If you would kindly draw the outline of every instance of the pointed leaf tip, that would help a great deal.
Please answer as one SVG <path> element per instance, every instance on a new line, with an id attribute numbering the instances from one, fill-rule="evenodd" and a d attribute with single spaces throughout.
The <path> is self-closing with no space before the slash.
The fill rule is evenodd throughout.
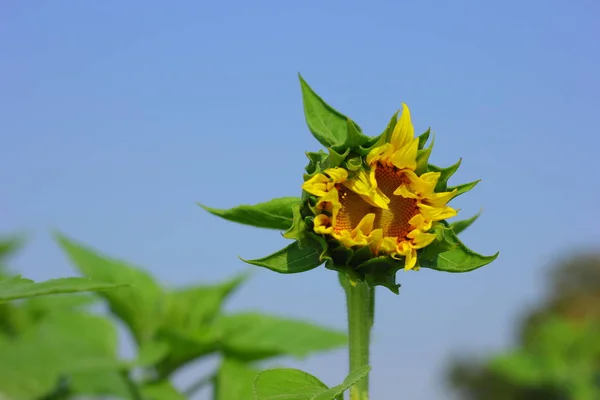
<path id="1" fill-rule="evenodd" d="M 252 205 L 242 205 L 229 209 L 220 209 L 209 207 L 197 202 L 196 204 L 208 212 L 214 215 L 232 222 L 262 228 L 282 230 L 287 230 L 292 224 L 293 218 L 293 214 L 292 210 L 293 206 L 301 201 L 299 197 L 283 197 L 273 199 L 269 201 Z"/>
<path id="2" fill-rule="evenodd" d="M 450 226 L 457 235 L 462 232 L 469 227 L 479 218 L 482 213 L 482 208 L 478 213 L 471 217 L 467 219 L 453 222 L 454 223 L 450 223 Z"/>
<path id="3" fill-rule="evenodd" d="M 323 146 L 328 147 L 343 145 L 347 141 L 348 131 L 348 117 L 335 109 L 324 101 L 308 84 L 300 75 L 299 77 L 301 88 L 305 118 L 310 131 L 313 135 Z M 363 132 L 358 125 L 354 124 L 358 132 Z"/>
<path id="4" fill-rule="evenodd" d="M 294 242 L 282 249 L 268 256 L 258 259 L 248 260 L 238 257 L 243 261 L 249 264 L 262 267 L 284 274 L 289 274 L 303 272 L 313 269 L 319 266 L 324 262 L 319 258 L 322 251 L 321 245 L 316 242 L 310 241 L 300 246 L 299 242 Z"/>

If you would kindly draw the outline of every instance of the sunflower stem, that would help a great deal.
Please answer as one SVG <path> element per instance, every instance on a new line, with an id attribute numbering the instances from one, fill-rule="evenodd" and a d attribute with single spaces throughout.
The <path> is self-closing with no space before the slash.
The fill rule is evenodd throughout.
<path id="1" fill-rule="evenodd" d="M 352 371 L 369 364 L 370 336 L 371 330 L 374 320 L 374 288 L 369 286 L 366 282 L 353 281 L 349 281 L 345 274 L 340 273 L 340 281 L 346 293 L 348 320 L 349 344 L 349 357 L 350 371 Z M 367 375 L 351 387 L 350 392 L 350 400 L 369 400 L 369 377 Z"/>

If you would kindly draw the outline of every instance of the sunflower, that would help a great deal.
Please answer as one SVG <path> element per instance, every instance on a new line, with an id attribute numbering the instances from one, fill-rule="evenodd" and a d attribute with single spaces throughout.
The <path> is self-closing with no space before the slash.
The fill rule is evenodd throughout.
<path id="1" fill-rule="evenodd" d="M 396 259 L 405 258 L 404 269 L 414 269 L 417 261 L 417 250 L 425 247 L 435 241 L 436 235 L 428 232 L 432 227 L 433 222 L 447 219 L 456 215 L 457 211 L 446 204 L 456 195 L 456 190 L 436 193 L 435 188 L 440 177 L 441 172 L 426 172 L 420 175 L 416 173 L 419 138 L 415 138 L 409 108 L 403 103 L 401 116 L 388 141 L 372 149 L 365 158 L 365 167 L 351 176 L 350 171 L 340 167 L 330 168 L 314 175 L 301 186 L 304 190 L 318 198 L 315 209 L 314 233 L 330 236 L 346 247 L 369 246 L 374 255 L 387 254 Z"/>

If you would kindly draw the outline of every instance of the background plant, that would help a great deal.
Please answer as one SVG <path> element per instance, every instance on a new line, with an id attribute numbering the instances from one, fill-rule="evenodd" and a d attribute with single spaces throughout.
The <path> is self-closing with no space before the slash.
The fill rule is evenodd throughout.
<path id="1" fill-rule="evenodd" d="M 484 361 L 463 357 L 453 362 L 448 372 L 448 381 L 462 398 L 468 400 L 503 400 L 508 399 L 521 400 L 590 400 L 600 398 L 600 255 L 596 253 L 583 253 L 559 262 L 552 270 L 548 294 L 541 305 L 528 312 L 522 319 L 518 327 L 518 337 L 513 349 L 490 357 Z"/>
<path id="2" fill-rule="evenodd" d="M 99 398 L 146 400 L 188 399 L 202 387 L 211 386 L 214 400 L 235 400 L 251 398 L 253 380 L 261 361 L 284 355 L 302 357 L 315 352 L 327 350 L 343 345 L 347 340 L 343 333 L 301 321 L 254 312 L 225 313 L 222 308 L 224 303 L 247 279 L 247 275 L 242 275 L 221 283 L 212 285 L 196 284 L 178 288 L 170 288 L 157 282 L 146 272 L 125 262 L 106 257 L 87 247 L 62 235 L 56 235 L 57 240 L 80 273 L 89 279 L 98 279 L 110 285 L 127 281 L 128 285 L 92 295 L 55 295 L 0 303 L 0 398 L 12 400 Z M 221 361 L 213 373 L 199 378 L 190 388 L 179 389 L 173 386 L 171 379 L 173 374 L 190 363 L 218 353 Z M 137 355 L 132 359 L 123 359 L 118 352 L 119 337 L 116 320 L 123 323 L 135 341 Z M 1 245 L 3 260 L 18 247 L 11 239 Z M 8 269 L 3 266 L 1 283 L 10 288 L 16 285 Z M 96 311 L 94 304 L 100 302 L 108 306 L 109 314 Z"/>

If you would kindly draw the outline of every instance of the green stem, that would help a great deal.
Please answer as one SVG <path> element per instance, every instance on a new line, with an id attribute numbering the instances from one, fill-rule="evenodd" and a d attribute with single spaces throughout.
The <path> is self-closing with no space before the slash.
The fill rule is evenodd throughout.
<path id="1" fill-rule="evenodd" d="M 351 371 L 369 364 L 370 336 L 371 329 L 374 321 L 374 288 L 370 287 L 366 282 L 356 282 L 352 285 L 346 277 L 340 274 L 340 279 L 345 290 L 347 303 L 349 339 L 349 351 L 350 371 Z M 369 380 L 368 375 L 357 383 L 350 389 L 350 400 L 369 400 Z"/>
<path id="2" fill-rule="evenodd" d="M 131 397 L 132 400 L 143 400 L 143 398 L 140 392 L 140 390 L 138 386 L 135 381 L 131 378 L 129 371 L 123 369 L 120 373 L 127 386 L 130 393 Z"/>

